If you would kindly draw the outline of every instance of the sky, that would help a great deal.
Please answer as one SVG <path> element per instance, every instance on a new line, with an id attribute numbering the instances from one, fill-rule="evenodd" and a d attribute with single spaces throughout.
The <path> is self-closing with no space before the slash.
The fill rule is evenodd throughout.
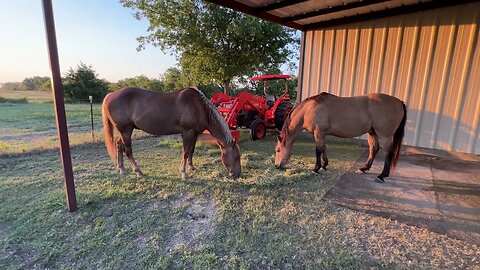
<path id="1" fill-rule="evenodd" d="M 148 45 L 141 51 L 136 51 L 138 44 L 136 38 L 147 34 L 148 22 L 136 20 L 132 15 L 133 11 L 122 6 L 118 0 L 53 0 L 53 4 L 60 66 L 62 74 L 66 73 L 70 68 L 74 68 L 81 62 L 91 66 L 98 73 L 99 77 L 112 82 L 129 77 L 140 75 L 145 75 L 152 78 L 157 78 L 168 68 L 176 65 L 175 57 L 164 53 L 158 48 Z M 50 76 L 50 72 L 41 0 L 0 0 L 0 83 L 15 81 L 22 81 L 25 77 L 40 76 Z"/>

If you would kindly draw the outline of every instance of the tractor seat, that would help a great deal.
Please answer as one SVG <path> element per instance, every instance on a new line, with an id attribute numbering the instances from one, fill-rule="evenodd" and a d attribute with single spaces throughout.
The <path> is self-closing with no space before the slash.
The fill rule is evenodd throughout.
<path id="1" fill-rule="evenodd" d="M 264 96 L 266 97 L 266 103 L 267 109 L 271 109 L 274 106 L 276 98 L 274 95 L 268 95 Z"/>

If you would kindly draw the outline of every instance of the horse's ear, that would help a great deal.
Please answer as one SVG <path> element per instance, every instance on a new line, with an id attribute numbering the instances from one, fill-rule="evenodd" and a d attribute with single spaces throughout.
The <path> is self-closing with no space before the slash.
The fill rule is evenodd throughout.
<path id="1" fill-rule="evenodd" d="M 277 140 L 280 142 L 282 142 L 282 137 L 279 135 L 278 134 Z"/>

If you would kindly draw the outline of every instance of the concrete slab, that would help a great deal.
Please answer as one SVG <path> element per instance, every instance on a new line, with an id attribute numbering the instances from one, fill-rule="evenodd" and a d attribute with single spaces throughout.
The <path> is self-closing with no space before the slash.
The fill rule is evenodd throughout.
<path id="1" fill-rule="evenodd" d="M 387 178 L 385 183 L 378 183 L 373 181 L 383 168 L 383 156 L 379 153 L 370 171 L 365 174 L 355 174 L 354 169 L 359 167 L 366 161 L 367 153 L 362 156 L 352 170 L 343 175 L 336 185 L 325 195 L 324 199 L 338 205 L 389 218 L 461 239 L 474 244 L 480 245 L 480 161 L 474 159 L 464 160 L 460 159 L 456 156 L 425 154 L 410 151 L 401 155 L 396 171 Z"/>

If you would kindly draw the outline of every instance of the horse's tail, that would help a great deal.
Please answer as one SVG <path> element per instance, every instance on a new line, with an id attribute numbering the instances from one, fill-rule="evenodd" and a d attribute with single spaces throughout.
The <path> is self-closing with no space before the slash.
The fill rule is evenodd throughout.
<path id="1" fill-rule="evenodd" d="M 400 124 L 397 128 L 394 134 L 392 147 L 393 153 L 393 154 L 391 165 L 390 169 L 391 167 L 392 173 L 395 169 L 397 164 L 404 135 L 404 130 L 407 118 L 407 111 L 405 103 L 402 102 L 403 108 L 403 117 Z"/>
<path id="2" fill-rule="evenodd" d="M 108 117 L 105 106 L 106 107 L 105 103 L 103 104 L 102 105 L 102 119 L 104 131 L 105 143 L 106 146 L 109 154 L 115 165 L 116 163 L 116 159 L 115 142 L 115 138 L 113 132 L 113 125 Z"/>

